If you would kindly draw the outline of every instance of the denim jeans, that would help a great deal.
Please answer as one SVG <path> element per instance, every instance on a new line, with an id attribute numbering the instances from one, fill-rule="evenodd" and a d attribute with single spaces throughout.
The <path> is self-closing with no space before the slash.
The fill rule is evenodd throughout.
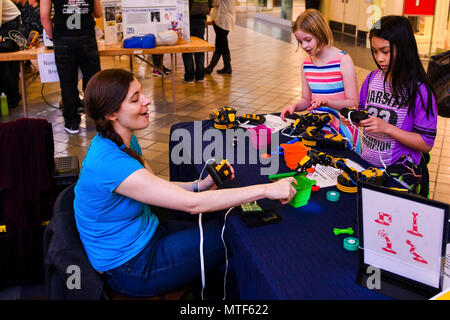
<path id="1" fill-rule="evenodd" d="M 196 215 L 194 220 L 188 221 L 170 220 L 159 225 L 156 234 L 144 249 L 135 257 L 118 267 L 104 272 L 105 278 L 109 286 L 115 291 L 123 295 L 134 297 L 152 296 L 164 293 L 180 288 L 201 278 L 200 255 L 200 234 Z M 221 238 L 221 232 L 224 220 L 218 218 L 206 220 L 203 215 L 203 251 L 205 270 L 210 270 L 221 266 L 225 257 L 225 250 Z M 208 285 L 208 276 L 206 281 Z"/>
<path id="2" fill-rule="evenodd" d="M 198 80 L 204 80 L 204 59 L 205 55 L 203 51 L 198 53 L 183 53 L 182 57 L 184 64 L 185 72 L 184 79 L 187 81 Z M 191 17 L 190 22 L 190 36 L 195 36 L 204 39 L 205 29 L 205 18 L 197 18 Z M 194 57 L 195 59 L 195 71 L 194 68 Z"/>
<path id="3" fill-rule="evenodd" d="M 66 126 L 78 126 L 81 119 L 77 111 L 81 104 L 79 97 L 78 84 L 78 69 L 79 67 L 83 75 L 83 90 L 85 89 L 88 82 L 92 76 L 100 70 L 100 61 L 96 39 L 94 35 L 81 35 L 76 36 L 54 36 L 54 46 L 55 60 L 60 81 L 61 94 L 63 105 L 63 115 Z"/>

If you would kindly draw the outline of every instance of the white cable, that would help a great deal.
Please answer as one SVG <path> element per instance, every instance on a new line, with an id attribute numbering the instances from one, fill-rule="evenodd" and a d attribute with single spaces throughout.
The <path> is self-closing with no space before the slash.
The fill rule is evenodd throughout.
<path id="1" fill-rule="evenodd" d="M 235 207 L 231 207 L 226 213 L 224 217 L 224 222 L 221 234 L 221 238 L 225 249 L 225 254 L 226 262 L 224 278 L 224 293 L 223 300 L 227 299 L 226 298 L 226 284 L 228 265 L 228 261 L 227 248 L 224 239 L 224 233 L 226 224 L 226 220 L 229 213 Z"/>
<path id="2" fill-rule="evenodd" d="M 382 158 L 380 149 L 378 147 L 375 143 L 374 145 L 378 152 L 379 158 L 384 168 L 387 175 L 389 175 L 387 171 L 387 167 Z M 348 113 L 348 114 L 347 118 L 353 128 L 359 131 L 359 128 L 356 128 L 356 127 L 351 120 L 351 116 L 350 118 L 351 113 L 355 110 L 350 110 Z M 361 132 L 362 136 L 367 138 L 367 137 L 364 133 L 364 128 Z"/>
<path id="3" fill-rule="evenodd" d="M 203 248 L 203 238 L 202 217 L 202 213 L 199 213 L 199 217 L 198 221 L 200 236 L 200 254 L 201 274 L 202 285 L 201 296 L 202 300 L 204 300 L 205 277 L 204 259 Z M 203 172 L 206 167 L 206 166 L 210 160 L 215 161 L 215 159 L 211 158 L 205 162 L 205 164 L 202 169 L 198 180 L 197 181 L 197 192 L 200 192 L 199 182 L 203 180 L 201 179 Z"/>
<path id="4" fill-rule="evenodd" d="M 199 217 L 198 221 L 200 234 L 200 254 L 201 274 L 202 284 L 201 297 L 203 301 L 204 299 L 205 279 L 204 257 L 203 248 L 203 238 L 202 217 L 202 213 L 199 213 Z M 227 248 L 223 236 L 224 235 L 226 219 L 228 214 L 234 207 L 231 207 L 226 213 L 224 219 L 224 223 L 222 228 L 221 237 L 225 249 L 226 265 L 224 280 L 224 295 L 223 300 L 225 300 L 226 294 L 226 280 L 228 267 L 228 263 Z M 210 160 L 215 161 L 215 159 L 211 158 L 205 162 L 205 164 L 202 169 L 198 180 L 197 181 L 197 192 L 200 192 L 199 183 L 201 179 L 203 172 L 207 165 Z"/>

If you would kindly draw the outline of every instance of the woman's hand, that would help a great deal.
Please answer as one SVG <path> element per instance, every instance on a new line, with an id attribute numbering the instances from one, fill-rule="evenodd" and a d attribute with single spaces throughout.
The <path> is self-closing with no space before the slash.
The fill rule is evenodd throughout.
<path id="1" fill-rule="evenodd" d="M 273 183 L 266 184 L 266 198 L 273 200 L 280 200 L 282 204 L 288 204 L 295 195 L 297 191 L 292 184 L 297 185 L 297 180 L 291 176 L 287 178 L 281 179 Z"/>
<path id="2" fill-rule="evenodd" d="M 367 132 L 376 133 L 389 134 L 389 132 L 392 126 L 389 123 L 382 119 L 374 116 L 369 116 L 369 118 L 361 121 L 359 123 L 360 126 L 364 127 L 364 128 Z"/>
<path id="3" fill-rule="evenodd" d="M 206 178 L 199 183 L 199 191 L 212 190 L 218 189 L 217 188 L 217 186 L 214 181 L 210 175 L 209 174 Z M 231 178 L 229 179 L 233 180 L 235 177 L 235 172 L 233 167 L 227 162 L 226 164 L 229 168 L 231 172 Z"/>

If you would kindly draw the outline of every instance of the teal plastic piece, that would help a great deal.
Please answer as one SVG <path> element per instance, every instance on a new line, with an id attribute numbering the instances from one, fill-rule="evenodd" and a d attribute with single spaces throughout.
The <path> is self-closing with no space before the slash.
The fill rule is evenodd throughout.
<path id="1" fill-rule="evenodd" d="M 335 202 L 339 201 L 340 196 L 339 192 L 335 191 L 328 191 L 326 195 L 327 199 L 328 200 L 332 202 Z"/>
<path id="2" fill-rule="evenodd" d="M 343 245 L 346 250 L 350 251 L 354 251 L 358 250 L 359 244 L 359 240 L 353 237 L 348 237 L 343 240 Z"/>

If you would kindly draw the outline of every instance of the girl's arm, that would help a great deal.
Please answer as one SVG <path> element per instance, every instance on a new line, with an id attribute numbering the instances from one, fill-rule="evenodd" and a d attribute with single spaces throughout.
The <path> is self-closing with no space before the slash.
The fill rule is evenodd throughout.
<path id="1" fill-rule="evenodd" d="M 281 112 L 280 116 L 283 121 L 286 121 L 285 117 L 286 115 L 290 115 L 297 111 L 303 111 L 307 109 L 311 106 L 311 91 L 308 83 L 305 76 L 304 71 L 303 64 L 301 68 L 302 80 L 302 98 L 296 103 L 291 105 L 286 108 Z"/>
<path id="2" fill-rule="evenodd" d="M 236 206 L 244 203 L 266 198 L 273 200 L 280 199 L 283 204 L 288 203 L 296 193 L 296 191 L 292 184 L 297 182 L 293 177 L 280 180 L 274 183 L 256 185 L 240 188 L 235 188 L 198 192 L 190 192 L 175 184 L 160 178 L 152 174 L 147 169 L 139 169 L 126 178 L 115 190 L 115 192 L 138 201 L 149 204 L 175 210 L 179 210 L 196 214 L 197 213 L 216 211 Z"/>
<path id="3" fill-rule="evenodd" d="M 367 120 L 360 121 L 359 125 L 365 127 L 363 128 L 369 132 L 376 133 L 382 133 L 386 134 L 390 136 L 401 143 L 412 149 L 422 152 L 428 152 L 433 148 L 425 142 L 422 137 L 419 133 L 407 131 L 390 124 L 384 120 L 374 116 L 370 116 Z"/>
<path id="4" fill-rule="evenodd" d="M 326 106 L 334 109 L 339 110 L 343 108 L 357 108 L 358 106 L 359 92 L 357 82 L 356 74 L 354 64 L 349 54 L 342 56 L 341 63 L 341 72 L 342 74 L 346 99 L 342 100 L 314 100 L 311 102 L 315 105 L 307 110 L 311 110 L 321 106 Z"/>

